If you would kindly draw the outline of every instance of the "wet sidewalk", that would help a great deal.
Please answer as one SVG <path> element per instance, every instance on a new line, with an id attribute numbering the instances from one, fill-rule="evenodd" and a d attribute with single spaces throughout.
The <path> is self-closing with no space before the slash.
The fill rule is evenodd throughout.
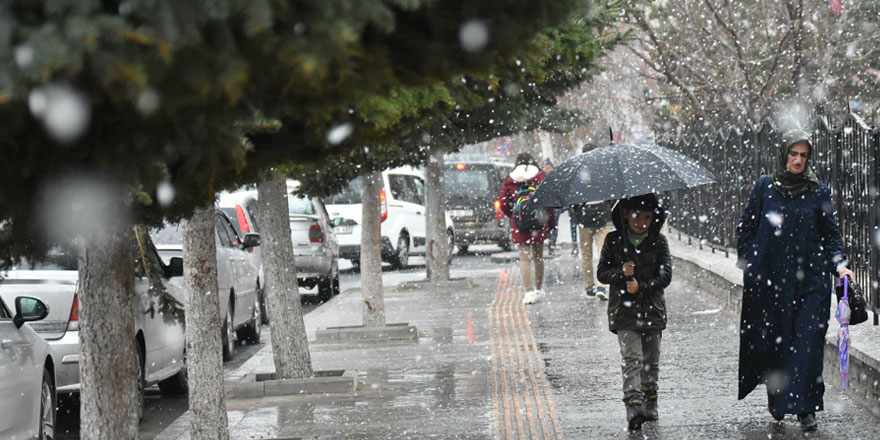
<path id="1" fill-rule="evenodd" d="M 357 370 L 359 383 L 355 395 L 286 396 L 227 400 L 231 439 L 281 438 L 634 438 L 625 429 L 617 338 L 607 330 L 606 302 L 584 297 L 578 259 L 562 251 L 547 267 L 545 300 L 534 305 L 522 306 L 523 291 L 516 263 L 500 264 L 497 268 L 463 271 L 473 286 L 416 284 L 385 288 L 387 323 L 407 322 L 420 330 L 419 342 L 310 344 L 315 370 Z M 667 292 L 669 327 L 663 336 L 660 379 L 660 422 L 646 424 L 636 438 L 756 439 L 803 438 L 793 415 L 782 424 L 774 423 L 765 409 L 766 401 L 761 387 L 743 401 L 736 401 L 737 321 L 735 314 L 697 285 L 699 274 L 678 269 Z M 811 438 L 876 438 L 880 432 L 880 423 L 868 410 L 853 403 L 830 378 L 826 378 L 826 411 L 819 414 L 820 429 Z M 305 317 L 310 340 L 317 328 L 360 324 L 360 290 L 350 289 Z M 273 371 L 270 346 L 227 375 L 227 380 L 237 380 L 249 373 Z M 186 439 L 186 414 L 157 437 L 161 439 Z M 671 242 L 677 255 L 688 251 Z M 696 254 L 697 260 L 711 262 L 708 255 Z"/>

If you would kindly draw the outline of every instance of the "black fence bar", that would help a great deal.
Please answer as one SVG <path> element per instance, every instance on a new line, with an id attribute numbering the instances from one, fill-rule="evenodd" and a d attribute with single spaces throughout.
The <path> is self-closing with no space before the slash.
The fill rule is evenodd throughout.
<path id="1" fill-rule="evenodd" d="M 732 127 L 725 131 L 712 131 L 687 134 L 677 141 L 660 140 L 660 144 L 688 155 L 715 174 L 719 183 L 671 193 L 674 214 L 669 219 L 671 225 L 698 240 L 701 247 L 705 245 L 726 250 L 734 249 L 736 225 L 758 177 L 772 172 L 782 131 L 767 121 L 758 125 L 747 124 L 743 127 Z M 812 132 L 813 139 L 812 166 L 819 179 L 831 186 L 836 210 L 835 214 L 852 270 L 868 295 L 870 305 L 876 314 L 880 311 L 880 169 L 880 135 L 877 128 L 867 126 L 858 115 L 852 114 L 837 127 L 821 110 L 815 115 Z"/>

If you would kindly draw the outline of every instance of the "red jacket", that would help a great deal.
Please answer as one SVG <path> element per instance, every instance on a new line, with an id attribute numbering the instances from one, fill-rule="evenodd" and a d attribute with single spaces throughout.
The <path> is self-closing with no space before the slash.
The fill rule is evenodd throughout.
<path id="1" fill-rule="evenodd" d="M 536 186 L 540 184 L 545 178 L 544 174 L 539 171 L 528 179 L 529 173 L 524 174 L 517 171 L 521 171 L 520 167 L 517 167 L 506 180 L 502 188 L 499 198 L 501 205 L 502 212 L 511 219 L 511 239 L 514 244 L 527 244 L 540 243 L 546 240 L 549 236 L 550 230 L 556 227 L 555 209 L 548 209 L 549 215 L 548 221 L 541 230 L 535 231 L 522 231 L 518 230 L 513 222 L 512 215 L 515 202 L 516 194 L 522 184 L 527 182 Z"/>

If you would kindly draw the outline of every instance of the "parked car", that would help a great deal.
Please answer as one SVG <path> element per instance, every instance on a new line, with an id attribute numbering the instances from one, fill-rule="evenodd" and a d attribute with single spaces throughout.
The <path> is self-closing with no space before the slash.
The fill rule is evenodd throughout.
<path id="1" fill-rule="evenodd" d="M 241 341 L 256 342 L 260 340 L 262 319 L 261 314 L 263 309 L 258 301 L 261 296 L 257 268 L 253 266 L 248 257 L 248 250 L 260 244 L 260 234 L 247 232 L 243 238 L 239 237 L 228 217 L 221 210 L 215 210 L 215 235 L 218 285 L 220 298 L 220 312 L 222 321 L 221 334 L 224 361 L 234 357 L 236 340 Z M 180 224 L 169 224 L 150 234 L 163 261 L 168 262 L 175 257 L 182 257 L 183 230 Z"/>
<path id="2" fill-rule="evenodd" d="M 425 196 L 425 185 L 422 172 L 410 167 L 401 167 L 382 172 L 383 188 L 380 195 L 382 260 L 397 268 L 408 267 L 410 255 L 424 255 L 426 251 Z M 351 260 L 353 264 L 359 265 L 360 257 L 361 223 L 362 218 L 361 179 L 354 179 L 347 184 L 340 193 L 325 199 L 339 244 L 340 257 Z M 450 217 L 445 215 L 447 235 L 451 255 L 455 242 L 455 228 Z"/>
<path id="3" fill-rule="evenodd" d="M 287 184 L 289 218 L 297 275 L 299 284 L 310 289 L 317 286 L 319 300 L 326 301 L 340 292 L 338 260 L 339 256 L 339 248 L 338 239 L 323 201 L 317 197 L 306 197 L 295 194 L 299 187 L 299 182 L 288 179 Z"/>
<path id="4" fill-rule="evenodd" d="M 229 219 L 237 235 L 241 240 L 247 233 L 261 233 L 261 227 L 256 218 L 257 202 L 257 190 L 241 190 L 233 192 L 224 192 L 219 195 L 217 206 Z M 266 285 L 262 260 L 261 245 L 247 249 L 247 257 L 253 267 L 257 268 L 257 282 L 259 286 L 257 300 L 260 306 L 261 319 L 263 324 L 268 324 L 268 315 L 266 311 L 266 303 L 264 294 Z"/>
<path id="5" fill-rule="evenodd" d="M 513 167 L 511 164 L 485 161 L 462 162 L 447 163 L 444 175 L 444 184 L 446 196 L 446 208 L 454 223 L 456 232 L 456 244 L 461 253 L 465 253 L 471 244 L 495 243 L 506 251 L 511 250 L 510 221 L 505 218 L 498 197 L 504 182 Z"/>
<path id="6" fill-rule="evenodd" d="M 139 410 L 143 410 L 144 387 L 157 384 L 164 394 L 186 394 L 188 390 L 186 366 L 186 337 L 183 322 L 162 315 L 158 296 L 152 293 L 162 290 L 182 304 L 184 300 L 182 287 L 183 275 L 183 261 L 178 259 L 169 266 L 162 263 L 154 246 L 146 234 L 140 241 L 132 234 L 130 243 L 141 251 L 135 255 L 133 279 L 134 295 L 134 333 L 138 346 L 140 385 L 138 389 L 141 398 Z M 8 303 L 25 296 L 38 298 L 49 307 L 46 319 L 28 324 L 47 342 L 55 364 L 56 389 L 59 394 L 79 393 L 80 387 L 79 364 L 80 355 L 78 274 L 75 254 L 60 248 L 53 248 L 39 261 L 22 260 L 2 275 L 4 279 L 0 284 L 0 296 Z"/>
<path id="7" fill-rule="evenodd" d="M 318 297 L 322 302 L 339 293 L 339 271 L 338 267 L 339 249 L 336 235 L 322 200 L 317 197 L 305 197 L 297 194 L 299 182 L 288 179 L 286 186 L 288 201 L 288 215 L 297 276 L 299 285 L 311 289 L 318 286 Z M 233 225 L 239 230 L 249 229 L 259 233 L 259 226 L 255 218 L 257 198 L 257 190 L 243 190 L 221 195 L 219 205 L 226 214 L 239 221 L 233 221 Z"/>
<path id="8" fill-rule="evenodd" d="M 3 343 L 0 347 L 0 438 L 7 439 L 55 438 L 56 412 L 55 370 L 57 361 L 53 356 L 48 344 L 25 322 L 35 323 L 48 315 L 49 308 L 37 298 L 23 296 L 14 299 L 15 312 L 11 313 L 5 300 L 0 297 L 0 339 Z"/>

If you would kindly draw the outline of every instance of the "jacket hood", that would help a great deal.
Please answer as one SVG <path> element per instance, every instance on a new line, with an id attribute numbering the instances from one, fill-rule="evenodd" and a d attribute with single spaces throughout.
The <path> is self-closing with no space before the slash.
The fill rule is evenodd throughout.
<path id="1" fill-rule="evenodd" d="M 524 182 L 534 179 L 540 171 L 538 167 L 534 165 L 529 164 L 517 165 L 510 173 L 509 177 L 513 180 L 518 183 Z"/>
<path id="2" fill-rule="evenodd" d="M 648 208 L 654 210 L 654 218 L 648 231 L 649 235 L 656 236 L 660 231 L 666 219 L 667 213 L 662 200 L 658 198 L 654 193 L 637 196 L 627 199 L 622 199 L 617 202 L 612 210 L 612 221 L 617 231 L 626 231 L 628 226 L 624 217 L 624 207 L 636 206 Z"/>

